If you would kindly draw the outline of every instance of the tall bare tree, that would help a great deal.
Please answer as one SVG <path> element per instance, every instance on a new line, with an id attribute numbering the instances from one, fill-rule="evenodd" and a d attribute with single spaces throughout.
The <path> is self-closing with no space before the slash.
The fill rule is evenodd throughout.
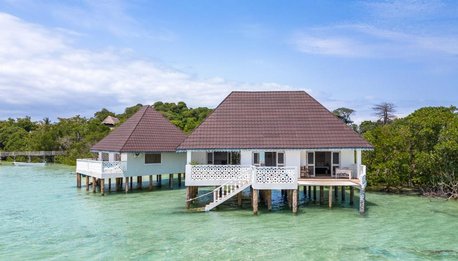
<path id="1" fill-rule="evenodd" d="M 381 121 L 384 125 L 390 122 L 394 119 L 396 118 L 395 111 L 396 113 L 395 106 L 393 103 L 384 102 L 379 104 L 378 104 L 373 107 L 374 115 L 378 117 L 380 122 Z"/>

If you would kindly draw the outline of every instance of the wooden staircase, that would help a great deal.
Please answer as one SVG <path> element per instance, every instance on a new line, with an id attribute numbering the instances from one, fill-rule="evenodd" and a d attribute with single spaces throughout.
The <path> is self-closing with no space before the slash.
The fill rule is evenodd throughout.
<path id="1" fill-rule="evenodd" d="M 205 206 L 205 211 L 209 211 L 219 205 L 231 198 L 250 186 L 251 186 L 251 179 L 239 179 L 241 180 L 236 180 L 230 181 L 218 187 L 214 190 L 213 191 L 213 201 Z"/>

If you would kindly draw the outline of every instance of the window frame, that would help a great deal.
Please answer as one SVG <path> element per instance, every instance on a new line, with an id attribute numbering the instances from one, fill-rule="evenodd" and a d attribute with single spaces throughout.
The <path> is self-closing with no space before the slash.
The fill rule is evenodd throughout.
<path id="1" fill-rule="evenodd" d="M 144 164 L 147 165 L 158 165 L 162 164 L 162 153 L 145 153 L 144 156 Z M 159 155 L 159 162 L 152 162 L 148 163 L 147 160 L 147 155 Z"/>

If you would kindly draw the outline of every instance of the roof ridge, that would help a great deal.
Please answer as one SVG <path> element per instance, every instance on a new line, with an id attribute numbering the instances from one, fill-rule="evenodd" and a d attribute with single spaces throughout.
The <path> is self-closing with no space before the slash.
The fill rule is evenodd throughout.
<path id="1" fill-rule="evenodd" d="M 148 109 L 151 106 L 147 105 L 143 107 L 146 107 L 144 111 L 140 117 L 139 118 L 137 122 L 127 138 L 124 142 L 124 143 L 121 147 L 121 151 L 123 150 L 127 143 L 130 139 L 130 138 L 135 131 L 145 114 Z"/>

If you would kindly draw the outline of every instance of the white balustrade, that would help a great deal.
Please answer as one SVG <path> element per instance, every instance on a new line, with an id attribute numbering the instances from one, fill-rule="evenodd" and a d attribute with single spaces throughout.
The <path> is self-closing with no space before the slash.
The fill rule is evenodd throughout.
<path id="1" fill-rule="evenodd" d="M 256 167 L 254 170 L 253 182 L 252 183 L 253 188 L 258 189 L 297 189 L 297 178 L 298 176 L 297 167 Z"/>
<path id="2" fill-rule="evenodd" d="M 77 159 L 76 172 L 86 175 L 101 178 L 122 177 L 124 172 L 126 171 L 127 164 L 123 161 L 101 161 L 89 159 Z"/>
<path id="3" fill-rule="evenodd" d="M 213 185 L 217 186 L 221 185 L 230 181 L 251 177 L 252 173 L 252 166 L 232 165 L 186 165 L 186 185 L 189 186 L 213 186 Z"/>

